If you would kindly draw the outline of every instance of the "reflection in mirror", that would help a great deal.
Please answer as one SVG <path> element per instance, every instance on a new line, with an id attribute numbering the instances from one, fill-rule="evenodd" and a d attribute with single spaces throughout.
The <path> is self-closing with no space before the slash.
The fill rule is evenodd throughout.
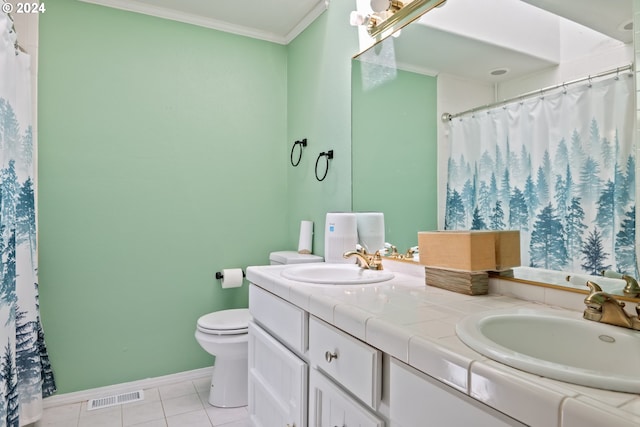
<path id="1" fill-rule="evenodd" d="M 635 293 L 631 294 L 625 293 L 626 281 L 621 278 L 597 276 L 580 273 L 570 274 L 566 272 L 521 266 L 513 269 L 513 277 L 501 277 L 505 280 L 512 280 L 525 283 L 537 285 L 542 285 L 554 288 L 565 289 L 585 294 L 588 293 L 586 282 L 591 281 L 597 283 L 606 292 L 621 297 L 620 299 L 631 301 L 640 301 Z"/>
<path id="2" fill-rule="evenodd" d="M 470 0 L 448 0 L 443 7 L 432 10 L 419 20 L 404 28 L 399 37 L 387 39 L 359 55 L 352 68 L 353 87 L 353 210 L 382 210 L 385 215 L 387 241 L 397 245 L 401 251 L 416 243 L 416 231 L 443 228 L 446 169 L 448 154 L 446 127 L 436 119 L 444 113 L 456 113 L 490 104 L 528 92 L 624 66 L 633 62 L 632 0 L 620 0 L 613 9 L 607 0 L 568 0 L 560 3 L 541 0 L 496 0 L 481 2 Z M 400 85 L 409 75 L 416 80 L 435 81 L 436 93 L 422 93 L 418 82 L 414 91 Z M 566 286 L 566 271 L 553 286 Z M 425 134 L 420 134 L 419 123 L 429 121 Z M 424 141 L 425 145 L 412 146 L 401 141 Z M 436 112 L 417 113 L 419 108 L 435 108 Z M 623 288 L 624 281 L 612 279 L 614 287 Z M 434 127 L 437 131 L 435 142 L 433 138 Z M 536 280 L 527 275 L 523 280 Z M 550 8 L 554 14 L 540 8 Z M 510 29 L 517 32 L 505 34 Z M 402 231 L 402 237 L 394 233 Z"/>
<path id="3" fill-rule="evenodd" d="M 436 219 L 436 173 L 437 169 L 436 134 L 436 82 L 434 77 L 386 67 L 386 65 L 353 60 L 352 65 L 352 176 L 353 211 L 382 211 L 385 216 L 385 240 L 395 246 L 401 254 L 411 247 L 417 245 L 417 230 L 429 230 L 437 228 Z"/>

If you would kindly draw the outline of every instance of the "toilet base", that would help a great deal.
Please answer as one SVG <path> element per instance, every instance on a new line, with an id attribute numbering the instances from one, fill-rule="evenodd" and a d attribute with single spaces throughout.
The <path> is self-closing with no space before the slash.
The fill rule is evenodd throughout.
<path id="1" fill-rule="evenodd" d="M 210 388 L 209 403 L 213 406 L 227 408 L 247 406 L 248 402 L 248 358 L 226 360 L 216 357 Z"/>

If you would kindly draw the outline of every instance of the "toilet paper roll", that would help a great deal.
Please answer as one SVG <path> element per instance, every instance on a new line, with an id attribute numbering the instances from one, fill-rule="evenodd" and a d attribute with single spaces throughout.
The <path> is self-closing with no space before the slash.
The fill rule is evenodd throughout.
<path id="1" fill-rule="evenodd" d="M 243 273 L 242 269 L 238 268 L 232 269 L 223 269 L 223 277 L 221 281 L 221 285 L 223 289 L 232 288 L 236 288 L 242 286 L 243 282 Z"/>
<path id="2" fill-rule="evenodd" d="M 313 222 L 304 220 L 301 221 L 299 238 L 298 253 L 303 254 L 311 254 L 312 250 Z"/>

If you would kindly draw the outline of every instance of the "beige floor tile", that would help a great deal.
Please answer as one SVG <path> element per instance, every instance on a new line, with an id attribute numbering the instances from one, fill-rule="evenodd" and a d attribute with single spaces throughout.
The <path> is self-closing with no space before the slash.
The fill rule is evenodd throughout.
<path id="1" fill-rule="evenodd" d="M 168 417 L 167 420 L 168 427 L 213 427 L 206 412 L 203 409 L 198 411 L 190 412 Z"/>
<path id="2" fill-rule="evenodd" d="M 250 427 L 248 412 L 246 407 L 238 408 L 217 408 L 210 405 L 208 400 L 210 377 L 206 376 L 198 379 L 156 388 L 144 389 L 144 400 L 95 410 L 87 411 L 87 401 L 47 408 L 43 412 L 43 418 L 29 427 L 212 427 Z"/>
<path id="3" fill-rule="evenodd" d="M 130 426 L 156 420 L 164 420 L 165 417 L 162 404 L 159 400 L 155 402 L 150 402 L 143 405 L 126 405 L 122 407 L 123 415 L 123 426 Z"/>
<path id="4" fill-rule="evenodd" d="M 188 395 L 166 400 L 162 399 L 165 415 L 168 418 L 175 415 L 202 410 L 204 410 L 204 407 L 197 393 L 195 393 Z"/>
<path id="5" fill-rule="evenodd" d="M 208 405 L 205 409 L 209 418 L 214 426 L 219 426 L 224 425 L 231 422 L 242 420 L 248 418 L 248 412 L 246 407 L 234 408 L 219 408 Z"/>

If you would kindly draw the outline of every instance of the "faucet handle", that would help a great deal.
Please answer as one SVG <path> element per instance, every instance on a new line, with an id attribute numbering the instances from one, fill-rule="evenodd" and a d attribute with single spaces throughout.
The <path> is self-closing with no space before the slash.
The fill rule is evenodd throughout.
<path id="1" fill-rule="evenodd" d="M 601 287 L 596 283 L 589 280 L 586 282 L 586 286 L 588 286 L 590 290 L 590 294 L 593 294 L 597 292 L 601 292 L 603 291 Z"/>
<path id="2" fill-rule="evenodd" d="M 610 299 L 610 296 L 604 292 L 600 286 L 596 283 L 589 280 L 586 283 L 590 290 L 589 294 L 584 300 L 585 305 L 590 309 L 598 311 L 602 310 L 602 305 L 608 300 Z"/>
<path id="3" fill-rule="evenodd" d="M 633 297 L 640 295 L 640 286 L 635 278 L 627 274 L 621 273 L 615 271 L 609 270 L 603 270 L 599 273 L 604 277 L 619 279 L 625 280 L 625 286 L 623 291 L 625 295 Z"/>
<path id="4" fill-rule="evenodd" d="M 640 286 L 635 278 L 632 277 L 628 275 L 623 275 L 622 278 L 626 283 L 626 285 L 623 291 L 625 295 L 627 295 L 633 297 L 640 295 Z"/>

